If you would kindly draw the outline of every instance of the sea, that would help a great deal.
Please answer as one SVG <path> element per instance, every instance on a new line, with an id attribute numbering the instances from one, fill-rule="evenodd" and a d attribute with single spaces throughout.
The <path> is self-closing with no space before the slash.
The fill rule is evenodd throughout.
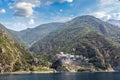
<path id="1" fill-rule="evenodd" d="M 1 74 L 0 76 L 0 80 L 120 80 L 120 73 L 118 72 L 85 72 L 73 73 L 69 73 L 65 72 L 67 73 L 41 73 L 37 74 L 33 73 L 29 74 Z"/>

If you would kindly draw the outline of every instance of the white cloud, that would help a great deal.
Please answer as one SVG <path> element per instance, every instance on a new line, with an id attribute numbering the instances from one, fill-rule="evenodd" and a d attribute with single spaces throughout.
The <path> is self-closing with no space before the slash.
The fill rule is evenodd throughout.
<path id="1" fill-rule="evenodd" d="M 63 12 L 63 9 L 60 9 L 59 12 Z"/>
<path id="2" fill-rule="evenodd" d="M 92 14 L 92 15 L 97 17 L 98 18 L 102 18 L 107 15 L 106 14 L 105 12 L 95 12 L 93 13 Z"/>
<path id="3" fill-rule="evenodd" d="M 92 14 L 96 17 L 103 19 L 107 19 L 105 20 L 110 19 L 116 19 L 120 20 L 120 8 L 119 4 L 120 6 L 120 1 L 118 0 L 99 0 L 98 3 L 98 9 L 99 7 L 98 11 L 97 11 L 93 13 Z"/>
<path id="4" fill-rule="evenodd" d="M 69 2 L 73 2 L 73 0 L 66 0 Z"/>
<path id="5" fill-rule="evenodd" d="M 105 12 L 101 11 L 103 12 L 96 12 L 89 14 L 92 15 L 98 18 L 105 20 L 113 19 L 120 20 L 120 12 L 114 13 L 109 13 Z"/>
<path id="6" fill-rule="evenodd" d="M 24 17 L 28 17 L 32 16 L 34 12 L 34 8 L 39 6 L 40 4 L 40 0 L 17 0 L 9 6 L 10 8 L 14 10 L 14 15 L 17 16 Z"/>
<path id="7" fill-rule="evenodd" d="M 97 9 L 95 12 L 89 14 L 94 16 L 95 16 L 95 17 L 103 19 L 103 20 L 114 19 L 120 20 L 120 5 L 119 7 L 120 1 L 118 0 L 98 0 Z"/>
<path id="8" fill-rule="evenodd" d="M 33 7 L 34 7 L 36 6 L 30 3 L 22 2 L 20 2 L 18 3 L 14 6 L 15 13 L 13 14 L 16 16 L 28 17 L 32 15 L 33 13 Z"/>
<path id="9" fill-rule="evenodd" d="M 95 16 L 95 17 L 103 19 L 103 20 L 107 20 L 111 18 L 111 15 L 110 15 L 105 12 L 101 11 L 102 12 L 96 12 L 89 14 L 94 16 Z"/>
<path id="10" fill-rule="evenodd" d="M 68 2 L 73 2 L 73 0 L 60 0 L 58 1 L 65 2 L 65 1 Z"/>
<path id="11" fill-rule="evenodd" d="M 99 9 L 107 12 L 111 12 L 120 11 L 120 10 L 117 10 L 120 8 L 119 4 L 120 6 L 120 1 L 118 0 L 100 0 L 100 2 L 98 3 L 100 3 L 99 7 L 101 8 Z"/>
<path id="12" fill-rule="evenodd" d="M 113 7 L 114 5 L 119 4 L 119 0 L 99 0 L 100 5 L 103 6 L 109 6 L 110 5 L 111 6 L 112 3 L 113 5 L 114 3 Z"/>
<path id="13" fill-rule="evenodd" d="M 112 13 L 111 16 L 112 19 L 120 20 L 120 12 L 116 13 Z"/>
<path id="14" fill-rule="evenodd" d="M 0 12 L 2 14 L 6 13 L 6 10 L 5 9 L 1 9 Z"/>
<path id="15" fill-rule="evenodd" d="M 34 24 L 34 19 L 29 19 L 31 20 L 27 23 L 30 25 Z"/>

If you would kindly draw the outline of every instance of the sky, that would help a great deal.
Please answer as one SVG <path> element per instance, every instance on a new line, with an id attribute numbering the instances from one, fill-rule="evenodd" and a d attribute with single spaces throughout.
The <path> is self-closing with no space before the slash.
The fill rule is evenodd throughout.
<path id="1" fill-rule="evenodd" d="M 7 28 L 18 31 L 23 30 L 29 28 L 33 28 L 41 24 L 53 22 L 65 22 L 70 20 L 78 16 L 87 15 L 91 15 L 101 19 L 105 21 L 111 19 L 113 19 L 120 20 L 120 0 L 0 0 L 0 23 L 1 23 L 7 27 Z"/>

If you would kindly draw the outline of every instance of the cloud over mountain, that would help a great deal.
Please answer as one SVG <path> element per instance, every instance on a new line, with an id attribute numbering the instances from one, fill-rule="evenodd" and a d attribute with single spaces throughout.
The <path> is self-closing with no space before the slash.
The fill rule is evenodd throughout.
<path id="1" fill-rule="evenodd" d="M 98 8 L 99 6 L 98 10 L 93 12 L 92 15 L 96 16 L 95 17 L 108 20 L 109 19 L 115 19 L 119 20 L 120 18 L 120 9 L 119 11 L 120 5 L 119 7 L 120 1 L 118 0 L 99 0 L 98 3 Z"/>

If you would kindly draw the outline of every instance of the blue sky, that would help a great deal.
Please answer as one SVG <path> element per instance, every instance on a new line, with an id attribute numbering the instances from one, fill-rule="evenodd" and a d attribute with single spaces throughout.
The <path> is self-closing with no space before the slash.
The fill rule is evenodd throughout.
<path id="1" fill-rule="evenodd" d="M 120 20 L 120 5 L 119 7 L 120 1 L 118 0 L 0 0 L 0 23 L 1 23 L 7 27 L 7 28 L 19 31 L 27 28 L 32 28 L 36 26 L 44 23 L 55 22 L 65 22 L 72 19 L 72 18 L 83 15 L 92 15 L 96 17 L 104 20 L 113 19 Z"/>

